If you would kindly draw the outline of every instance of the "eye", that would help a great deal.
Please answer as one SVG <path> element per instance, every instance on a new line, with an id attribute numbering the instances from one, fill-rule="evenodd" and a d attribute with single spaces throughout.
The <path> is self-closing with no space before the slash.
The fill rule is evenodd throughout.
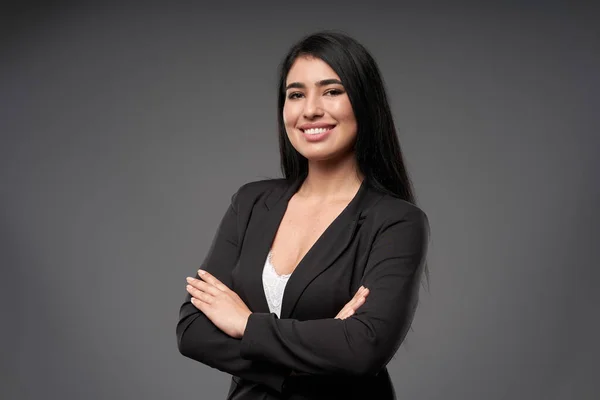
<path id="1" fill-rule="evenodd" d="M 287 98 L 290 99 L 295 99 L 299 98 L 304 95 L 300 92 L 293 92 L 289 94 L 288 94 Z"/>
<path id="2" fill-rule="evenodd" d="M 334 96 L 340 95 L 344 93 L 344 91 L 339 89 L 332 89 L 325 92 L 325 95 Z"/>

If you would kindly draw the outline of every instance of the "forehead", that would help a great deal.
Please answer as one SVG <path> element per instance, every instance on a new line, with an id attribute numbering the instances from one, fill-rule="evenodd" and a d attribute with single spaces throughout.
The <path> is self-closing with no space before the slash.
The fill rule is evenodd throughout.
<path id="1" fill-rule="evenodd" d="M 325 62 L 319 58 L 307 56 L 297 57 L 287 75 L 286 84 L 289 84 L 293 82 L 314 83 L 326 79 L 340 79 L 333 69 Z"/>

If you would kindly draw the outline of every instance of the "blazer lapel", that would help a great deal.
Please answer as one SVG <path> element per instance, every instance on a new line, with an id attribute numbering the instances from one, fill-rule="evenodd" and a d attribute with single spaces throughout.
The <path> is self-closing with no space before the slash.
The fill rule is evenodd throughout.
<path id="1" fill-rule="evenodd" d="M 297 303 L 302 293 L 312 280 L 332 265 L 332 264 L 347 247 L 354 235 L 357 224 L 357 219 L 350 219 L 351 215 L 340 216 L 342 218 L 337 218 L 326 230 L 300 262 L 290 277 L 284 291 L 280 318 L 290 318 Z"/>
<path id="2" fill-rule="evenodd" d="M 303 180 L 298 180 L 284 189 L 276 189 L 271 192 L 263 203 L 258 203 L 252 213 L 243 244 L 239 262 L 241 282 L 248 306 L 253 312 L 270 312 L 266 298 L 262 281 L 262 274 L 268 253 L 281 221 L 287 208 L 288 201 L 298 189 Z"/>
<path id="3" fill-rule="evenodd" d="M 290 277 L 284 291 L 281 312 L 281 318 L 290 318 L 293 313 L 296 304 L 305 288 L 320 274 L 331 266 L 341 253 L 345 251 L 355 234 L 363 203 L 367 193 L 368 183 L 364 180 L 355 196 L 339 215 L 335 218 L 301 260 Z"/>
<path id="4" fill-rule="evenodd" d="M 355 196 L 346 207 L 327 228 L 296 267 L 287 284 L 284 293 L 280 318 L 289 318 L 292 314 L 297 301 L 308 284 L 321 273 L 332 265 L 341 253 L 347 248 L 355 233 L 361 213 L 368 197 L 368 183 L 364 180 Z M 249 308 L 256 312 L 270 312 L 266 298 L 262 281 L 262 274 L 267 256 L 280 224 L 286 211 L 289 200 L 297 191 L 302 182 L 301 178 L 286 188 L 281 196 L 274 192 L 266 199 L 260 210 L 254 210 L 256 217 L 251 218 L 251 222 L 247 229 L 245 240 L 240 258 L 240 271 Z"/>

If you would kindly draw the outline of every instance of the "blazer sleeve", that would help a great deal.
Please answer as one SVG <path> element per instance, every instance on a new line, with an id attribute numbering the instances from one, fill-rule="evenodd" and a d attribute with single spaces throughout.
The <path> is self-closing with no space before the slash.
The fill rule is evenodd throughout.
<path id="1" fill-rule="evenodd" d="M 283 388 L 283 383 L 289 372 L 279 366 L 259 360 L 244 359 L 240 356 L 241 340 L 233 338 L 223 332 L 218 328 L 200 311 L 190 302 L 191 296 L 187 294 L 179 312 L 179 319 L 176 330 L 178 349 L 182 355 L 227 373 L 255 382 L 263 384 L 281 393 Z M 240 239 L 243 235 L 246 224 L 242 221 L 238 221 L 238 199 L 241 188 L 232 197 L 231 203 L 221 221 L 208 253 L 201 266 L 230 288 L 232 288 L 232 281 L 231 272 L 237 261 L 240 250 Z"/>
<path id="2" fill-rule="evenodd" d="M 429 225 L 425 212 L 417 208 L 401 217 L 392 218 L 382 225 L 370 251 L 361 284 L 370 289 L 366 302 L 351 317 L 344 320 L 334 319 L 307 320 L 283 319 L 275 318 L 274 314 L 254 313 L 250 316 L 242 339 L 241 356 L 249 360 L 271 361 L 300 373 L 320 375 L 375 375 L 388 363 L 403 341 L 411 325 L 418 300 L 419 288 L 428 245 Z"/>

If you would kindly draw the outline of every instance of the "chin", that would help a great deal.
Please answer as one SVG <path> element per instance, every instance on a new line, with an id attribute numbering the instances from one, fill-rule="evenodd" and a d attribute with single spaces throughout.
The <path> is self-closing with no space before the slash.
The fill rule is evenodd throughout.
<path id="1" fill-rule="evenodd" d="M 308 152 L 299 152 L 309 161 L 313 161 L 317 162 L 324 161 L 329 161 L 341 158 L 345 152 L 335 151 L 312 151 Z"/>

